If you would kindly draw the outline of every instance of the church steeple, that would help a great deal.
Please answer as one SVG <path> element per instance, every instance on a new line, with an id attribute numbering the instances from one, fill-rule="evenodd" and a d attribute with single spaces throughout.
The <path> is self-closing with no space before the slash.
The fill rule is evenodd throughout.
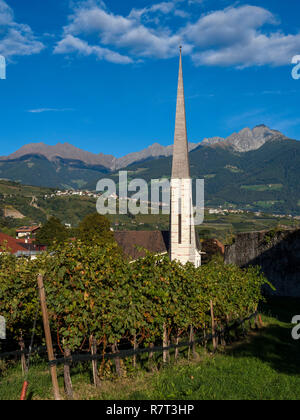
<path id="1" fill-rule="evenodd" d="M 178 82 L 177 99 L 176 115 L 175 128 L 174 147 L 173 154 L 172 177 L 177 179 L 186 178 L 190 178 L 190 172 L 188 150 L 187 132 L 186 125 L 185 99 L 184 94 L 183 74 L 182 67 L 182 47 L 180 47 L 179 70 Z"/>
<path id="2" fill-rule="evenodd" d="M 182 52 L 180 46 L 179 70 L 177 100 L 175 131 L 171 185 L 171 206 L 170 229 L 170 259 L 179 261 L 183 264 L 190 262 L 197 266 L 201 265 L 201 256 L 197 249 L 193 213 L 192 188 L 192 181 L 190 175 L 190 171 L 186 122 L 185 104 L 182 65 Z"/>

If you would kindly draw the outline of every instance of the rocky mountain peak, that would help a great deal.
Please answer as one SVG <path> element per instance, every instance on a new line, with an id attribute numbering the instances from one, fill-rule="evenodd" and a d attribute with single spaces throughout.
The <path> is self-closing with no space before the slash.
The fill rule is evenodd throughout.
<path id="1" fill-rule="evenodd" d="M 163 146 L 156 142 L 145 149 L 137 152 L 131 153 L 121 158 L 117 158 L 112 155 L 106 155 L 102 153 L 97 154 L 85 151 L 66 142 L 60 142 L 53 146 L 40 143 L 32 143 L 25 145 L 15 152 L 6 157 L 0 157 L 0 161 L 17 159 L 27 155 L 40 155 L 45 157 L 51 161 L 56 160 L 57 158 L 81 161 L 88 165 L 102 166 L 111 170 L 117 170 L 125 167 L 133 163 L 151 158 L 167 157 L 172 155 L 173 151 L 173 145 Z M 201 145 L 204 146 L 229 148 L 239 152 L 245 152 L 258 149 L 268 141 L 287 139 L 288 138 L 278 131 L 273 130 L 262 124 L 251 129 L 247 127 L 238 132 L 232 134 L 226 138 L 218 137 L 206 138 L 200 143 L 189 143 L 189 150 L 191 151 Z"/>
<path id="2" fill-rule="evenodd" d="M 256 126 L 252 129 L 247 127 L 236 133 L 231 134 L 230 136 L 226 138 L 214 137 L 210 139 L 204 139 L 201 145 L 213 145 L 232 148 L 236 151 L 241 152 L 245 152 L 258 149 L 264 145 L 268 141 L 281 140 L 288 139 L 282 133 L 276 130 L 271 129 L 265 125 L 261 124 Z"/>

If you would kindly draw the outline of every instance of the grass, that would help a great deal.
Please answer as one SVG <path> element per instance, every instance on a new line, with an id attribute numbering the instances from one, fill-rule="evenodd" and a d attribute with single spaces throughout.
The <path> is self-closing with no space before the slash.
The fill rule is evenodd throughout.
<path id="1" fill-rule="evenodd" d="M 244 341 L 234 343 L 230 346 L 223 348 L 215 355 L 200 349 L 198 361 L 189 361 L 182 359 L 178 362 L 155 373 L 144 371 L 131 372 L 127 378 L 103 381 L 101 389 L 97 390 L 91 384 L 91 373 L 88 365 L 77 365 L 72 368 L 72 378 L 75 398 L 87 400 L 105 399 L 110 400 L 126 399 L 133 400 L 187 400 L 191 399 L 200 400 L 300 400 L 300 349 L 299 342 L 291 339 L 291 318 L 300 312 L 300 299 L 284 298 L 273 298 L 262 308 L 264 328 L 257 332 L 251 330 Z M 29 376 L 29 388 L 28 397 L 35 400 L 52 398 L 50 377 L 45 365 L 40 359 L 36 359 L 33 363 Z M 23 381 L 19 365 L 9 366 L 2 377 L 0 364 L 0 400 L 18 400 Z M 59 383 L 63 393 L 63 372 L 61 366 L 58 371 L 59 375 Z"/>

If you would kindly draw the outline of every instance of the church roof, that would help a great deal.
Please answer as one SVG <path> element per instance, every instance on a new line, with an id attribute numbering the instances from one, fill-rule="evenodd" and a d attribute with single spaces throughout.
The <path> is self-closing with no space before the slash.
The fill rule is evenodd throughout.
<path id="1" fill-rule="evenodd" d="M 114 234 L 115 239 L 118 244 L 123 250 L 125 255 L 127 255 L 131 259 L 136 259 L 145 256 L 145 251 L 137 249 L 141 247 L 153 253 L 159 254 L 168 253 L 169 247 L 169 231 L 115 231 Z"/>
<path id="2" fill-rule="evenodd" d="M 115 239 L 118 244 L 123 250 L 125 255 L 134 260 L 145 256 L 145 251 L 138 249 L 139 246 L 151 252 L 156 254 L 160 254 L 169 253 L 170 245 L 170 231 L 115 231 L 114 234 Z M 196 246 L 199 251 L 201 249 L 201 245 L 197 234 L 196 237 Z"/>

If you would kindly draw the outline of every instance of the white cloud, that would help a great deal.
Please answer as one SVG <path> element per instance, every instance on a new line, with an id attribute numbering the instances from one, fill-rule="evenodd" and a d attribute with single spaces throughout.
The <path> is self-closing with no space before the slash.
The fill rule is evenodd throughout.
<path id="1" fill-rule="evenodd" d="M 90 55 L 93 51 L 97 56 L 97 49 L 101 49 L 105 46 L 112 46 L 109 48 L 116 48 L 119 50 L 127 50 L 129 54 L 135 58 L 149 57 L 164 58 L 168 58 L 178 54 L 178 45 L 183 42 L 182 38 L 179 34 L 173 33 L 167 28 L 154 28 L 150 26 L 146 26 L 141 20 L 142 16 L 151 12 L 156 12 L 169 13 L 174 7 L 174 2 L 164 2 L 154 5 L 149 8 L 137 10 L 135 9 L 126 17 L 111 13 L 97 4 L 90 1 L 75 8 L 73 14 L 69 17 L 70 22 L 64 29 L 64 37 L 55 48 L 55 53 L 65 53 L 65 45 L 74 44 L 74 37 L 80 36 L 80 38 L 94 35 L 98 36 L 101 46 L 92 45 L 87 41 L 81 40 L 80 48 L 82 52 L 88 51 Z M 192 46 L 187 43 L 185 43 L 185 53 L 191 52 Z M 129 63 L 128 55 L 127 59 Z"/>
<path id="2" fill-rule="evenodd" d="M 135 19 L 141 19 L 141 17 L 146 16 L 147 18 L 152 15 L 156 13 L 167 14 L 171 13 L 172 11 L 176 12 L 176 2 L 174 1 L 169 1 L 167 2 L 163 2 L 155 4 L 149 7 L 146 7 L 142 9 L 132 9 L 128 17 L 130 19 L 134 18 Z"/>
<path id="3" fill-rule="evenodd" d="M 70 108 L 40 108 L 36 109 L 32 109 L 27 111 L 27 112 L 36 114 L 48 112 L 61 112 L 74 111 L 74 109 Z"/>
<path id="4" fill-rule="evenodd" d="M 30 55 L 38 53 L 44 48 L 44 44 L 37 40 L 31 29 L 28 25 L 15 22 L 13 11 L 4 0 L 0 0 L 0 53 L 7 58 L 15 56 Z"/>
<path id="5" fill-rule="evenodd" d="M 250 6 L 242 6 L 240 7 L 231 7 L 221 11 L 217 11 L 200 18 L 195 24 L 188 24 L 182 32 L 187 39 L 192 42 L 202 50 L 193 53 L 192 58 L 196 65 L 205 65 L 228 66 L 246 67 L 256 65 L 271 65 L 278 66 L 290 63 L 291 58 L 296 52 L 300 50 L 300 34 L 292 35 L 286 35 L 281 32 L 276 31 L 265 33 L 261 32 L 264 25 L 278 25 L 279 23 L 273 14 L 267 10 L 260 7 Z"/>
<path id="6" fill-rule="evenodd" d="M 253 34 L 253 36 L 245 42 L 238 43 L 233 46 L 224 47 L 219 49 L 212 49 L 199 53 L 195 53 L 192 58 L 196 64 L 201 65 L 234 66 L 242 68 L 257 65 L 268 65 L 279 66 L 289 64 L 291 58 L 296 52 L 300 50 L 300 34 L 294 35 L 285 35 L 279 32 L 269 36 L 262 34 Z"/>
<path id="7" fill-rule="evenodd" d="M 174 15 L 182 18 L 186 18 L 190 17 L 190 14 L 189 13 L 185 11 L 180 9 L 176 9 L 174 12 Z"/>
<path id="8" fill-rule="evenodd" d="M 10 7 L 2 0 L 0 0 L 0 25 L 7 25 L 11 23 L 13 23 L 13 13 Z"/>
<path id="9" fill-rule="evenodd" d="M 182 32 L 186 38 L 194 43 L 198 46 L 206 48 L 213 45 L 220 46 L 227 45 L 231 46 L 237 43 L 243 42 L 247 42 L 255 30 L 266 23 L 274 24 L 276 22 L 272 14 L 268 11 L 260 7 L 252 6 L 243 6 L 235 8 L 233 7 L 227 9 L 213 12 L 203 16 L 195 23 L 187 25 Z"/>
<path id="10" fill-rule="evenodd" d="M 87 56 L 94 55 L 100 60 L 104 59 L 110 62 L 120 64 L 128 64 L 134 62 L 130 57 L 122 55 L 109 49 L 96 46 L 91 46 L 85 41 L 71 35 L 67 35 L 66 37 L 59 42 L 55 48 L 54 53 L 57 54 L 69 54 L 73 52 L 78 52 L 79 54 Z"/>
<path id="11" fill-rule="evenodd" d="M 270 65 L 277 66 L 289 64 L 292 56 L 300 52 L 300 34 L 285 34 L 277 30 L 280 22 L 270 11 L 262 7 L 246 5 L 240 6 L 233 6 L 198 16 L 195 21 L 190 21 L 197 13 L 190 14 L 183 8 L 184 4 L 201 3 L 205 1 L 185 0 L 173 0 L 165 1 L 140 9 L 134 9 L 126 16 L 115 14 L 109 11 L 102 1 L 88 0 L 75 4 L 72 13 L 69 17 L 69 23 L 64 28 L 63 38 L 57 45 L 54 52 L 62 54 L 76 52 L 86 55 L 94 55 L 98 58 L 118 63 L 130 63 L 145 57 L 165 59 L 176 56 L 178 52 L 178 47 L 181 43 L 184 48 L 184 53 L 190 55 L 195 65 L 244 67 L 256 65 Z M 169 22 L 170 15 L 182 17 L 182 26 L 173 30 L 164 23 Z"/>

